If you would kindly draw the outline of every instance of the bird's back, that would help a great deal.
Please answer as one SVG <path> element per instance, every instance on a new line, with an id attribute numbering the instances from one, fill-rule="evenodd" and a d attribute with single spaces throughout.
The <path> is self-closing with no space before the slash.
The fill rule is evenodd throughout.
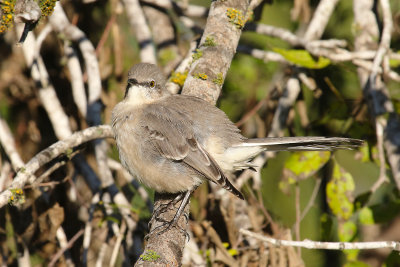
<path id="1" fill-rule="evenodd" d="M 211 139 L 218 139 L 218 146 L 221 146 L 226 149 L 235 144 L 241 143 L 244 138 L 240 133 L 240 131 L 229 119 L 224 112 L 208 102 L 197 97 L 185 95 L 171 95 L 156 104 L 181 112 L 191 119 L 195 136 L 198 142 L 206 148 L 210 146 Z"/>

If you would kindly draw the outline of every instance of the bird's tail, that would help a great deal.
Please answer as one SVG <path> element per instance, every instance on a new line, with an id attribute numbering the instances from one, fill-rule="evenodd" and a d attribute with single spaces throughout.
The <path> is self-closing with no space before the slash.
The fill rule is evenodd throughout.
<path id="1" fill-rule="evenodd" d="M 268 151 L 314 151 L 325 150 L 330 151 L 340 149 L 355 149 L 359 147 L 363 144 L 363 140 L 349 138 L 333 137 L 270 137 L 268 138 L 264 138 L 248 139 L 243 142 L 239 147 L 262 147 Z"/>

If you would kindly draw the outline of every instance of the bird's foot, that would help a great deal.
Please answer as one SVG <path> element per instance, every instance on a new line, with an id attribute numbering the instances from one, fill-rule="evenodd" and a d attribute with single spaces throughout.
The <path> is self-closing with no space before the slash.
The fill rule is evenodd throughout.
<path id="1" fill-rule="evenodd" d="M 149 228 L 152 230 L 144 237 L 147 241 L 151 236 L 156 235 L 161 235 L 169 230 L 173 227 L 177 228 L 179 230 L 183 233 L 184 233 L 187 238 L 188 242 L 190 240 L 190 236 L 186 230 L 186 229 L 178 225 L 178 220 L 180 219 L 175 217 L 171 220 L 166 220 L 163 218 L 153 216 L 153 217 L 149 224 Z M 153 229 L 151 229 L 151 226 L 155 221 L 160 222 L 163 224 L 157 226 Z M 188 223 L 189 219 L 189 215 L 185 212 L 183 215 L 186 220 L 186 224 Z"/>
<path id="2" fill-rule="evenodd" d="M 166 223 L 165 219 L 160 218 L 160 215 L 166 212 L 174 207 L 176 203 L 177 203 L 182 199 L 184 195 L 180 194 L 179 195 L 169 202 L 165 204 L 160 204 L 158 208 L 154 210 L 154 214 L 151 219 L 149 223 L 149 230 L 154 222 L 155 221 L 161 221 L 165 223 Z M 174 219 L 171 221 L 174 221 L 175 217 Z"/>
<path id="3" fill-rule="evenodd" d="M 169 230 L 172 226 L 177 227 L 187 236 L 189 236 L 186 230 L 176 224 L 183 213 L 186 219 L 186 225 L 189 220 L 189 215 L 184 212 L 186 206 L 189 201 L 189 198 L 192 192 L 193 191 L 187 191 L 186 193 L 177 195 L 174 199 L 167 204 L 161 205 L 157 208 L 153 214 L 153 218 L 151 220 L 149 224 L 149 228 L 151 229 L 154 222 L 161 222 L 162 224 L 155 227 L 150 232 L 147 237 L 147 240 L 151 235 L 155 234 L 159 235 Z M 166 212 L 169 208 L 174 208 L 175 211 L 175 206 L 180 200 L 181 202 L 172 220 L 170 221 L 160 217 L 161 214 Z"/>

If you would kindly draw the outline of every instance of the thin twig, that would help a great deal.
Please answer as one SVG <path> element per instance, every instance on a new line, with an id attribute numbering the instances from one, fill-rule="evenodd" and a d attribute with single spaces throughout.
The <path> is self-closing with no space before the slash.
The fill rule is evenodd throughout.
<path id="1" fill-rule="evenodd" d="M 300 220 L 301 215 L 300 198 L 300 186 L 298 182 L 295 185 L 295 210 L 296 216 L 295 227 L 295 231 L 296 241 L 299 241 L 300 239 L 300 228 L 301 218 Z M 300 258 L 301 256 L 301 249 L 299 248 L 298 247 L 297 252 Z"/>
<path id="2" fill-rule="evenodd" d="M 298 247 L 310 249 L 317 249 L 340 250 L 363 249 L 363 250 L 372 249 L 385 248 L 389 248 L 396 251 L 400 251 L 400 242 L 394 241 L 387 241 L 365 242 L 324 242 L 308 240 L 298 241 L 281 240 L 261 235 L 244 229 L 240 229 L 239 232 L 243 234 L 257 239 L 263 242 L 271 244 L 275 246 L 292 247 Z"/>
<path id="3" fill-rule="evenodd" d="M 371 188 L 371 192 L 374 193 L 381 185 L 387 181 L 388 181 L 386 174 L 386 163 L 384 151 L 384 130 L 382 125 L 383 124 L 378 122 L 379 118 L 377 118 L 375 123 L 376 131 L 377 145 L 379 161 L 379 169 L 380 171 L 378 180 L 373 184 Z"/>
<path id="4" fill-rule="evenodd" d="M 72 246 L 76 241 L 79 238 L 83 235 L 84 231 L 84 229 L 82 229 L 76 233 L 70 240 L 65 247 L 59 250 L 52 258 L 52 259 L 48 265 L 49 267 L 54 266 L 54 265 L 57 261 L 63 254 L 66 250 L 72 247 Z"/>
<path id="5" fill-rule="evenodd" d="M 239 121 L 234 124 L 238 127 L 242 126 L 249 118 L 250 118 L 266 103 L 269 101 L 269 95 L 268 97 L 263 99 L 257 103 L 254 107 L 243 116 L 242 117 Z"/>
<path id="6" fill-rule="evenodd" d="M 96 55 L 99 56 L 102 49 L 110 33 L 112 27 L 115 22 L 116 18 L 116 14 L 112 14 L 111 18 L 109 19 L 101 37 L 98 43 L 95 52 L 96 50 Z"/>
<path id="7" fill-rule="evenodd" d="M 386 54 L 388 51 L 390 47 L 391 36 L 391 32 L 393 28 L 393 24 L 389 0 L 379 0 L 382 9 L 383 25 L 383 29 L 381 37 L 381 41 L 379 45 L 377 52 L 376 50 L 376 55 L 374 59 L 372 68 L 371 72 L 371 76 L 376 76 L 378 72 L 378 68 L 381 64 L 383 60 L 383 58 Z"/>
<path id="8" fill-rule="evenodd" d="M 316 180 L 312 194 L 306 206 L 303 210 L 300 217 L 300 221 L 302 221 L 309 211 L 314 204 L 314 202 L 318 194 L 322 181 L 322 179 L 318 178 Z"/>
<path id="9" fill-rule="evenodd" d="M 115 243 L 110 260 L 110 262 L 109 266 L 115 266 L 115 265 L 120 247 L 123 239 L 125 237 L 126 225 L 125 221 L 122 221 L 121 224 L 120 230 Z"/>
<path id="10" fill-rule="evenodd" d="M 95 209 L 96 206 L 100 200 L 100 193 L 98 192 L 92 196 L 91 204 L 90 207 L 88 211 L 89 215 L 89 217 L 85 224 L 85 228 L 83 230 L 84 234 L 83 243 L 82 263 L 85 267 L 88 263 L 88 259 L 87 256 L 89 251 L 89 247 L 91 242 L 93 223 L 93 216 Z"/>

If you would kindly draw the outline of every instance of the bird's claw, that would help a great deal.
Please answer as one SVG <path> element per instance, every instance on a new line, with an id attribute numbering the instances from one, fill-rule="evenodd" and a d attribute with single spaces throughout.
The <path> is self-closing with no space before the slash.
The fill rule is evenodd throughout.
<path id="1" fill-rule="evenodd" d="M 157 234 L 155 235 L 160 235 L 164 233 L 173 227 L 177 228 L 184 233 L 187 238 L 188 242 L 190 240 L 190 236 L 186 230 L 184 228 L 177 225 L 178 220 L 175 218 L 169 221 L 159 217 L 159 215 L 163 212 L 161 212 L 153 216 L 153 217 L 149 223 L 149 227 L 151 230 L 151 225 L 155 222 L 154 221 L 162 222 L 162 224 L 152 229 L 150 233 L 145 236 L 145 239 L 148 240 L 148 238 L 152 235 Z M 183 215 L 186 220 L 186 225 L 189 221 L 189 214 L 185 213 Z"/>

